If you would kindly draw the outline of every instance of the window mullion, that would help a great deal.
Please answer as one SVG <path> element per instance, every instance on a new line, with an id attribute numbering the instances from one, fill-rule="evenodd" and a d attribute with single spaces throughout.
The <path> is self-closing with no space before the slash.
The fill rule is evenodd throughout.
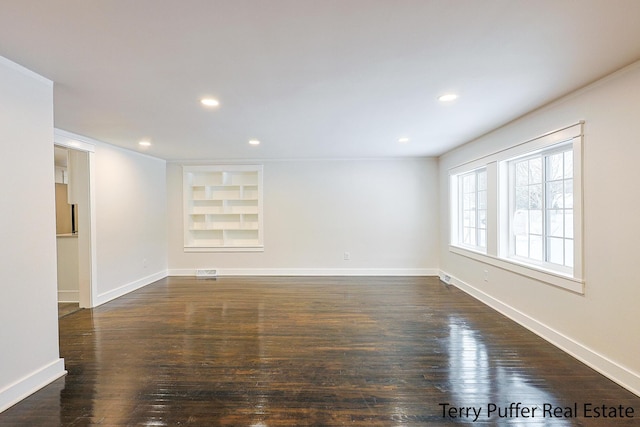
<path id="1" fill-rule="evenodd" d="M 479 173 L 477 170 L 474 174 L 475 182 L 475 226 L 476 242 L 476 246 L 480 246 L 480 230 L 479 223 L 480 225 L 479 216 L 479 209 L 480 203 L 479 192 L 480 194 L 479 187 Z"/>
<path id="2" fill-rule="evenodd" d="M 548 228 L 549 220 L 548 222 L 547 199 L 547 179 L 548 159 L 548 155 L 542 155 L 542 213 L 543 211 L 542 219 L 543 223 L 542 230 L 543 234 L 542 239 L 542 244 L 543 258 L 544 262 L 549 262 L 548 255 L 548 238 L 549 232 Z"/>
<path id="3" fill-rule="evenodd" d="M 508 204 L 509 210 L 508 214 L 509 216 L 508 227 L 509 249 L 509 256 L 515 255 L 515 245 L 516 241 L 515 234 L 513 230 L 513 220 L 515 212 L 516 194 L 515 171 L 515 165 L 512 161 L 509 164 L 509 179 L 508 183 L 509 187 L 509 196 L 511 199 Z"/>
<path id="4" fill-rule="evenodd" d="M 458 241 L 463 242 L 464 240 L 464 208 L 465 210 L 464 201 L 464 177 L 459 177 L 458 180 L 458 230 L 459 235 L 458 236 Z"/>

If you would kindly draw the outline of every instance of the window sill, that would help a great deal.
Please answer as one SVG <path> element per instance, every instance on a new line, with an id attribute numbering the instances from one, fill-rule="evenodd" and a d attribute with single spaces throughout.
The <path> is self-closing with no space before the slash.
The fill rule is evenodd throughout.
<path id="1" fill-rule="evenodd" d="M 584 280 L 545 270 L 513 261 L 474 251 L 461 247 L 450 245 L 449 248 L 450 252 L 481 262 L 492 265 L 501 269 L 554 286 L 565 289 L 578 294 L 584 294 Z"/>

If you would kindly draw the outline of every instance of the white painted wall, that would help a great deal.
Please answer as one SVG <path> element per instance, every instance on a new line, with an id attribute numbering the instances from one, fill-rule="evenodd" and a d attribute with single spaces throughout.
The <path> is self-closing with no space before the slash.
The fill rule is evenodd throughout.
<path id="1" fill-rule="evenodd" d="M 440 162 L 440 196 L 439 200 L 441 224 L 440 253 L 441 270 L 453 276 L 460 286 L 525 324 L 635 392 L 640 393 L 640 313 L 638 306 L 640 291 L 637 269 L 640 234 L 640 192 L 637 188 L 640 176 L 640 62 L 512 123 L 441 157 Z M 448 249 L 449 236 L 448 169 L 570 124 L 585 119 L 584 156 L 584 255 L 586 286 L 584 295 L 579 295 L 545 284 L 451 253 Z M 489 271 L 489 282 L 482 281 L 484 269 Z"/>
<path id="2" fill-rule="evenodd" d="M 97 258 L 97 295 L 94 299 L 98 305 L 166 276 L 167 272 L 167 210 L 166 187 L 166 161 L 96 141 L 92 141 L 95 145 L 96 254 Z"/>
<path id="3" fill-rule="evenodd" d="M 79 302 L 79 266 L 78 239 L 78 235 L 59 235 L 57 238 L 57 276 L 58 302 Z"/>
<path id="4" fill-rule="evenodd" d="M 193 274 L 195 268 L 216 268 L 224 274 L 436 274 L 438 265 L 437 242 L 437 163 L 434 159 L 263 161 L 264 166 L 264 229 L 265 251 L 256 253 L 184 253 L 183 245 L 182 165 L 169 162 L 167 169 L 169 216 L 169 261 L 170 275 Z M 351 261 L 343 260 L 344 251 L 351 252 Z"/>
<path id="5" fill-rule="evenodd" d="M 53 87 L 51 82 L 5 59 L 0 57 L 0 149 L 9 155 L 0 169 L 0 199 L 3 205 L 0 213 L 0 412 L 65 373 L 63 360 L 59 358 L 58 337 L 56 270 L 56 245 L 53 148 Z"/>

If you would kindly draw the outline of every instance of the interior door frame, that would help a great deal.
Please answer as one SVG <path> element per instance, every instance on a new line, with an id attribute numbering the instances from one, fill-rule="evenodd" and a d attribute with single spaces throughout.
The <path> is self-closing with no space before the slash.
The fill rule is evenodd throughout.
<path id="1" fill-rule="evenodd" d="M 81 308 L 94 308 L 97 304 L 97 277 L 96 238 L 95 183 L 95 144 L 87 138 L 56 128 L 54 132 L 54 145 L 86 153 L 87 159 L 87 176 L 82 178 L 88 180 L 87 191 L 82 192 L 81 197 L 88 212 L 88 219 L 78 235 L 79 269 L 79 304 Z"/>

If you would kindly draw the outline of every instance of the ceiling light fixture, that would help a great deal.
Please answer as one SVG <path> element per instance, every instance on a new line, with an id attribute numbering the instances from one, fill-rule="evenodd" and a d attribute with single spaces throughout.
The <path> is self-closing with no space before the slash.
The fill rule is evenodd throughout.
<path id="1" fill-rule="evenodd" d="M 454 100 L 458 98 L 458 95 L 456 94 L 451 93 L 449 94 L 445 94 L 438 97 L 438 100 L 442 102 L 449 102 Z"/>
<path id="2" fill-rule="evenodd" d="M 139 145 L 143 147 L 147 147 L 151 146 L 151 142 L 144 140 L 143 140 L 139 142 Z"/>
<path id="3" fill-rule="evenodd" d="M 219 106 L 219 101 L 215 99 L 211 98 L 203 98 L 202 100 L 201 98 L 201 103 L 205 106 L 210 107 L 214 107 Z"/>
<path id="4" fill-rule="evenodd" d="M 260 144 L 260 141 L 256 139 L 251 139 L 250 141 L 249 139 L 249 144 L 252 145 L 256 146 Z"/>
<path id="5" fill-rule="evenodd" d="M 402 137 L 398 139 L 398 142 L 401 143 L 405 143 L 409 142 L 410 139 L 407 137 Z"/>

